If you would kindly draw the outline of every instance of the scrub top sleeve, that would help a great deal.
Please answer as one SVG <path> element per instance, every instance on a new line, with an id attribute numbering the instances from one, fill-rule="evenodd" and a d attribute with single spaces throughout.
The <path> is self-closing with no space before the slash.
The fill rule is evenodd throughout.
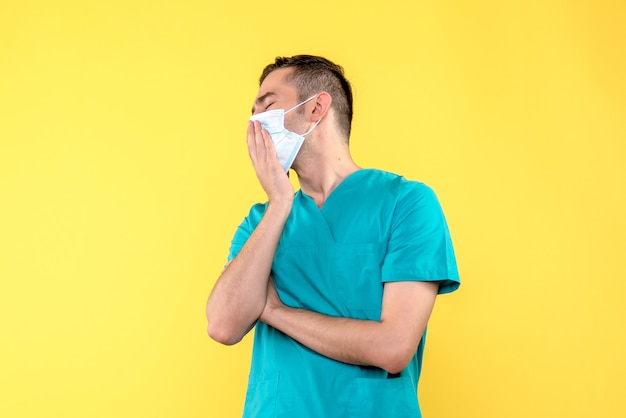
<path id="1" fill-rule="evenodd" d="M 245 243 L 252 232 L 249 227 L 246 217 L 238 227 L 231 241 L 229 252 L 227 260 L 229 262 L 234 259 L 241 249 Z"/>
<path id="2" fill-rule="evenodd" d="M 267 204 L 255 204 L 250 210 L 249 214 L 244 219 L 238 227 L 232 239 L 227 260 L 229 262 L 236 257 L 239 252 L 260 221 L 265 211 Z"/>
<path id="3" fill-rule="evenodd" d="M 411 281 L 436 281 L 440 283 L 439 294 L 448 293 L 457 289 L 460 283 L 455 256 L 450 235 L 444 215 L 436 195 L 432 189 L 425 184 L 403 180 L 398 190 L 398 196 L 396 206 L 391 225 L 391 231 L 387 250 L 382 269 L 382 282 Z"/>

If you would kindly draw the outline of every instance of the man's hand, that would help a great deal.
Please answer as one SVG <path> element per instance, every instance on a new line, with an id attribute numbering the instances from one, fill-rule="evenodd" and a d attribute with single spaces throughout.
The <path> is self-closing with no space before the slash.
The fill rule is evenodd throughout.
<path id="1" fill-rule="evenodd" d="M 274 310 L 284 306 L 278 295 L 272 276 L 270 275 L 268 282 L 267 291 L 267 297 L 264 309 L 259 319 L 263 322 L 267 323 L 270 319 L 270 315 L 272 314 Z"/>
<path id="2" fill-rule="evenodd" d="M 258 179 L 267 195 L 270 202 L 275 201 L 285 201 L 289 202 L 293 201 L 294 191 L 288 177 L 281 166 L 277 158 L 273 142 L 269 134 L 266 130 L 262 129 L 259 121 L 250 121 L 248 125 L 247 136 L 247 141 L 248 151 Z"/>

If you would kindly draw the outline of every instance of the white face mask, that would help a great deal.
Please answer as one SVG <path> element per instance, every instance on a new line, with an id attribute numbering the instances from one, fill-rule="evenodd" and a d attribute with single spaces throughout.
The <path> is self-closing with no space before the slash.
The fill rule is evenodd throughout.
<path id="1" fill-rule="evenodd" d="M 281 109 L 274 109 L 254 115 L 249 119 L 252 121 L 260 121 L 261 127 L 269 132 L 277 154 L 278 160 L 286 173 L 289 169 L 302 145 L 305 136 L 309 134 L 317 125 L 322 119 L 318 120 L 306 133 L 298 134 L 287 130 L 284 126 L 284 120 L 285 114 L 291 111 L 313 99 L 315 95 L 287 110 Z"/>

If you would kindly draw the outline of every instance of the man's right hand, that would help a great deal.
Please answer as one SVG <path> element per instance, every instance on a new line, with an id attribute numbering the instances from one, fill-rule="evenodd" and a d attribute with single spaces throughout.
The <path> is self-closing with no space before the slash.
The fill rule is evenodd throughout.
<path id="1" fill-rule="evenodd" d="M 266 193 L 267 193 L 269 202 L 288 202 L 290 205 L 293 200 L 294 190 L 288 176 L 284 171 L 278 160 L 272 139 L 267 131 L 262 128 L 259 121 L 249 121 L 247 133 L 247 143 L 249 155 L 260 183 Z"/>

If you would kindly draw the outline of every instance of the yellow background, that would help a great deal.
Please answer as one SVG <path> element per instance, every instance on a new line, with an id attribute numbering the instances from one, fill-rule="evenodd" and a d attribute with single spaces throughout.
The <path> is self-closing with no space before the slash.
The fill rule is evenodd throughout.
<path id="1" fill-rule="evenodd" d="M 626 2 L 605 0 L 421 2 L 263 1 L 79 1 L 1 0 L 0 15 L 0 417 L 235 417 L 241 414 L 252 340 L 227 348 L 210 341 L 205 332 L 204 302 L 225 261 L 231 235 L 253 202 L 265 200 L 246 156 L 245 129 L 261 68 L 278 55 L 321 54 L 343 65 L 354 87 L 356 106 L 351 149 L 360 166 L 391 170 L 434 186 L 443 204 L 455 242 L 463 284 L 459 292 L 439 298 L 431 322 L 420 394 L 425 417 L 626 417 L 625 257 L 626 215 Z"/>

